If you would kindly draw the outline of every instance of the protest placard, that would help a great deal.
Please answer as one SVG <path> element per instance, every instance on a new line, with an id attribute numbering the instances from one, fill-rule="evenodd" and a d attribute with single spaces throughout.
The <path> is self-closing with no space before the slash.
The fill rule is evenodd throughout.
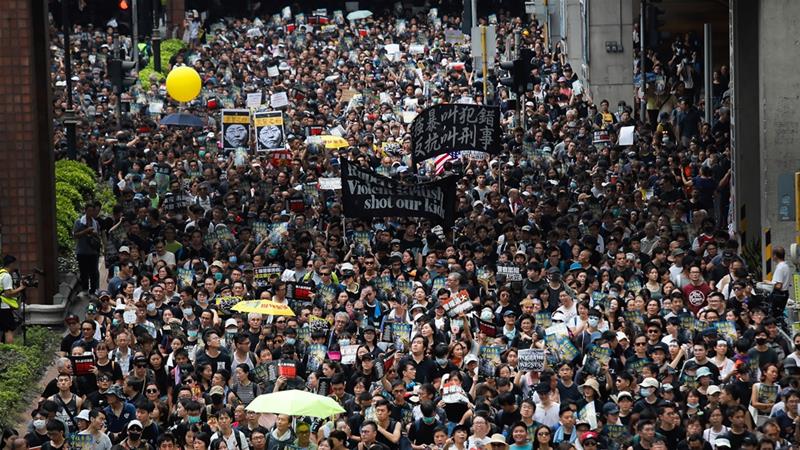
<path id="1" fill-rule="evenodd" d="M 520 349 L 518 352 L 518 366 L 519 370 L 523 370 L 539 372 L 543 371 L 545 367 L 545 349 L 532 349 Z"/>

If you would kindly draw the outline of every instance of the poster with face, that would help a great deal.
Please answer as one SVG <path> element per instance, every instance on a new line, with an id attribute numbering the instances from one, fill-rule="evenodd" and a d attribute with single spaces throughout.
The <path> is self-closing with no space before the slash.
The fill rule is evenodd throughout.
<path id="1" fill-rule="evenodd" d="M 233 110 L 227 109 L 222 111 L 222 126 L 223 146 L 225 150 L 235 150 L 239 148 L 249 148 L 250 122 L 250 112 L 247 110 Z"/>
<path id="2" fill-rule="evenodd" d="M 259 152 L 267 152 L 285 150 L 285 144 L 284 121 L 281 111 L 265 111 L 254 113 L 254 121 L 256 136 L 256 150 Z"/>

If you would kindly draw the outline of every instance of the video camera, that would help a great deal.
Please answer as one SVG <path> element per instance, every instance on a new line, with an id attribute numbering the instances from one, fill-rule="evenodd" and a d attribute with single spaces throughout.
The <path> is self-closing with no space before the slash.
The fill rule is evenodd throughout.
<path id="1" fill-rule="evenodd" d="M 37 277 L 39 275 L 44 275 L 45 272 L 42 269 L 34 268 L 32 273 L 20 276 L 20 283 L 26 287 L 37 288 L 39 287 L 39 281 Z"/>

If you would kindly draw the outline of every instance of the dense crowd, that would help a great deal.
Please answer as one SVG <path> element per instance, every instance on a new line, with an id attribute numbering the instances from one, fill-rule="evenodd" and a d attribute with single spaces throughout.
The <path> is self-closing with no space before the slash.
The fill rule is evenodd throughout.
<path id="1" fill-rule="evenodd" d="M 56 449 L 71 445 L 100 449 L 373 450 L 692 449 L 791 449 L 798 443 L 800 335 L 787 336 L 780 306 L 791 281 L 782 248 L 775 248 L 774 293 L 758 291 L 727 220 L 730 189 L 730 133 L 724 70 L 717 75 L 713 123 L 705 123 L 695 103 L 700 93 L 698 47 L 689 37 L 676 39 L 668 61 L 649 51 L 645 123 L 624 103 L 614 109 L 581 87 L 558 42 L 545 42 L 542 25 L 501 12 L 487 20 L 497 24 L 498 54 L 515 55 L 514 34 L 534 56 L 526 98 L 515 99 L 498 81 L 500 71 L 483 80 L 464 46 L 444 34 L 461 26 L 459 17 L 427 10 L 383 13 L 351 23 L 331 14 L 332 27 L 288 15 L 205 23 L 198 16 L 186 22 L 186 47 L 169 64 L 194 66 L 204 83 L 201 97 L 181 107 L 205 120 L 205 128 L 159 127 L 159 115 L 177 111 L 162 82 L 130 87 L 119 124 L 114 114 L 118 101 L 104 65 L 116 46 L 111 27 L 76 27 L 73 37 L 73 96 L 80 118 L 78 155 L 114 188 L 119 200 L 111 216 L 100 216 L 98 204 L 89 204 L 75 228 L 83 288 L 97 295 L 82 316 L 67 316 L 57 375 L 45 389 L 28 427 L 10 447 Z M 458 173 L 457 221 L 452 228 L 413 218 L 351 219 L 343 215 L 339 191 L 319 189 L 318 179 L 337 177 L 342 159 L 412 183 Z M 500 105 L 504 138 L 499 156 L 464 153 L 410 167 L 409 118 L 431 105 L 455 102 Z M 290 104 L 283 108 L 288 157 L 220 149 L 220 108 L 244 108 L 248 92 L 286 93 Z M 259 395 L 287 389 L 304 389 L 333 397 L 347 412 L 323 420 L 248 412 L 247 405 Z M 239 299 L 267 299 L 290 305 L 296 316 L 240 314 L 229 309 Z M 56 118 L 66 109 L 62 44 L 53 28 L 53 72 Z M 334 149 L 306 138 L 317 129 L 346 138 L 348 146 Z M 635 144 L 617 145 L 623 127 L 635 126 Z M 56 153 L 66 150 L 63 129 L 56 125 Z M 99 286 L 98 259 L 102 259 L 109 285 Z"/>

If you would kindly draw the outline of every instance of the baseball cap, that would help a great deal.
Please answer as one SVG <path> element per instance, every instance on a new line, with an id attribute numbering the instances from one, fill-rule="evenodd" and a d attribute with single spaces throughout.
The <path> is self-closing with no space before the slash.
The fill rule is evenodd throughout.
<path id="1" fill-rule="evenodd" d="M 647 377 L 642 381 L 641 386 L 644 387 L 649 387 L 658 389 L 660 387 L 660 383 L 654 378 L 650 377 Z"/>
<path id="2" fill-rule="evenodd" d="M 128 429 L 130 429 L 134 427 L 138 427 L 141 429 L 143 429 L 143 425 L 142 424 L 139 420 L 135 419 L 128 423 L 127 428 Z"/>
<path id="3" fill-rule="evenodd" d="M 463 363 L 468 364 L 471 362 L 479 362 L 478 357 L 471 353 L 469 353 L 465 356 L 464 361 L 465 362 Z"/>
<path id="4" fill-rule="evenodd" d="M 225 321 L 225 328 L 233 327 L 238 328 L 238 324 L 237 320 L 233 318 L 230 318 Z"/>
<path id="5" fill-rule="evenodd" d="M 712 385 L 708 387 L 707 391 L 707 395 L 712 395 L 717 394 L 721 392 L 721 389 L 716 385 Z"/>
<path id="6" fill-rule="evenodd" d="M 729 440 L 730 439 L 722 438 L 717 438 L 714 442 L 716 448 L 731 448 L 731 444 Z"/>
<path id="7" fill-rule="evenodd" d="M 603 414 L 607 415 L 612 414 L 619 414 L 620 410 L 619 406 L 615 403 L 611 402 L 608 402 L 604 404 L 603 409 Z"/>
<path id="8" fill-rule="evenodd" d="M 592 439 L 596 441 L 598 440 L 598 435 L 596 432 L 592 431 L 589 431 L 582 433 L 580 437 L 580 442 L 583 443 L 587 440 Z"/>
<path id="9" fill-rule="evenodd" d="M 69 314 L 64 318 L 65 323 L 78 323 L 80 320 L 78 316 L 74 314 Z"/>

